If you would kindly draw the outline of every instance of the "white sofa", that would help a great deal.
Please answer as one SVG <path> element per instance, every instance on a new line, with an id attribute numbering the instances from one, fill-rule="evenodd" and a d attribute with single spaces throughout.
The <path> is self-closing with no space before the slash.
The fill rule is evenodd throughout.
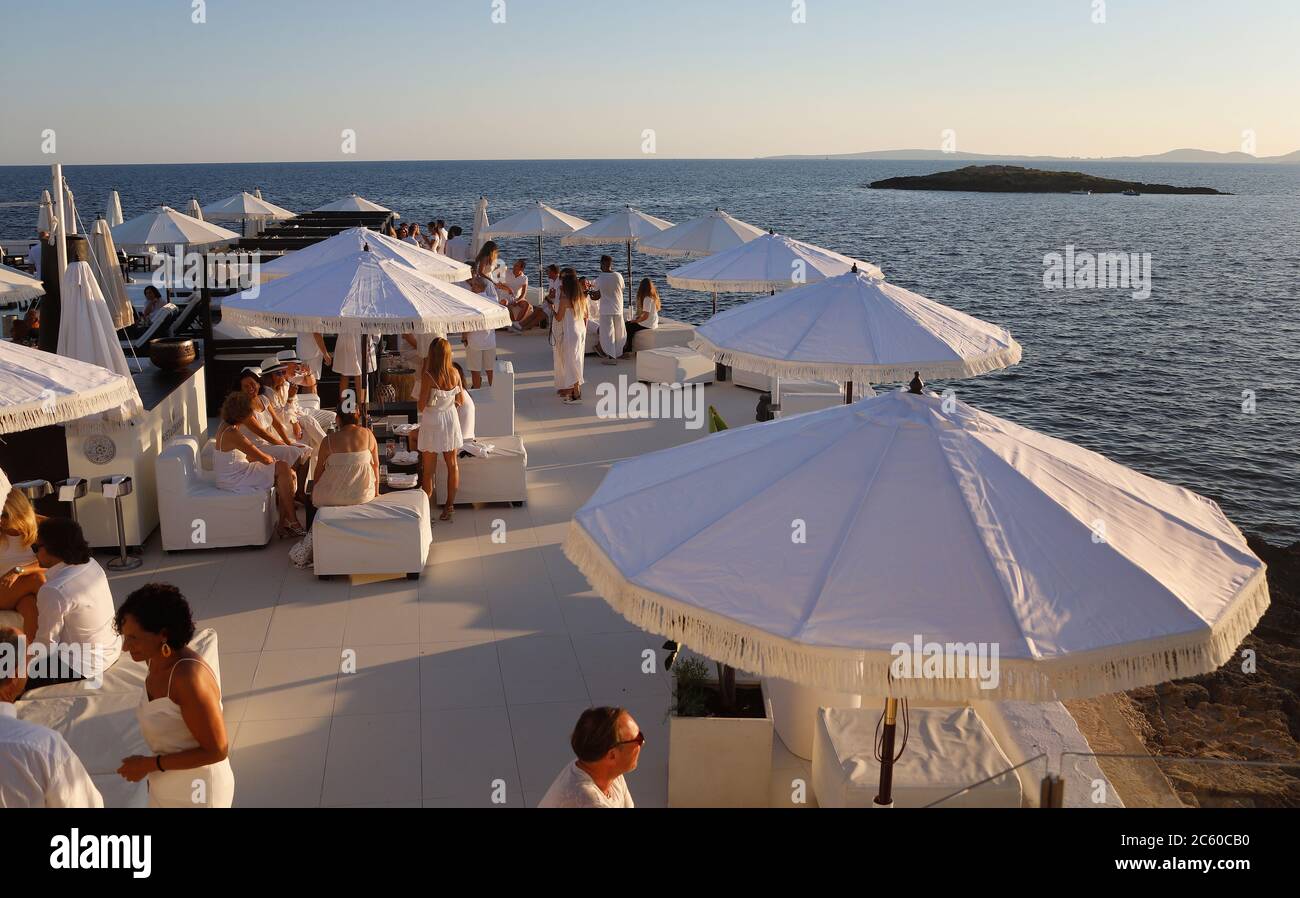
<path id="1" fill-rule="evenodd" d="M 653 349 L 644 349 L 636 354 L 636 376 L 638 381 L 653 383 L 677 384 L 698 383 L 705 384 L 715 382 L 716 364 L 709 358 L 685 346 L 667 346 Z"/>
<path id="2" fill-rule="evenodd" d="M 497 360 L 492 387 L 484 386 L 477 390 L 469 390 L 475 405 L 475 437 L 484 439 L 504 436 L 512 436 L 515 432 L 515 374 L 512 361 Z"/>
<path id="3" fill-rule="evenodd" d="M 521 504 L 527 500 L 527 453 L 522 439 L 517 436 L 483 437 L 479 442 L 493 444 L 495 449 L 486 457 L 462 456 L 458 458 L 460 481 L 455 504 L 507 502 Z M 446 496 L 446 468 L 439 458 L 435 478 L 437 496 Z"/>
<path id="4" fill-rule="evenodd" d="M 695 327 L 690 324 L 660 316 L 658 328 L 638 331 L 633 337 L 629 349 L 634 352 L 671 346 L 688 346 L 695 335 Z"/>
<path id="5" fill-rule="evenodd" d="M 894 807 L 923 807 L 945 798 L 940 807 L 1021 807 L 1021 785 L 1016 772 L 1007 773 L 1012 764 L 972 707 L 912 708 L 910 712 L 910 729 L 906 748 L 894 766 L 892 795 Z M 879 790 L 879 764 L 875 759 L 876 730 L 884 700 L 863 708 L 823 708 L 818 710 L 812 760 L 812 784 L 820 808 L 870 808 Z M 989 778 L 995 778 L 955 798 L 950 795 Z M 899 720 L 899 740 L 903 733 Z"/>
<path id="6" fill-rule="evenodd" d="M 274 531 L 276 510 L 274 486 L 260 493 L 238 494 L 216 487 L 214 475 L 201 464 L 197 439 L 187 436 L 173 439 L 155 459 L 155 469 L 162 548 L 167 551 L 202 548 L 218 548 L 253 545 L 267 545 Z"/>
<path id="7" fill-rule="evenodd" d="M 76 753 L 100 791 L 106 807 L 143 807 L 147 805 L 147 782 L 129 783 L 115 773 L 126 756 L 151 754 L 139 729 L 136 714 L 143 692 L 148 666 L 123 653 L 105 674 L 100 688 L 94 690 L 84 681 L 47 686 L 29 691 L 15 705 L 19 718 L 58 730 Z M 212 668 L 219 685 L 221 680 L 217 633 L 209 628 L 198 632 L 190 644 Z"/>
<path id="8" fill-rule="evenodd" d="M 432 529 L 428 497 L 420 488 L 385 493 L 363 505 L 318 508 L 312 527 L 314 560 L 313 569 L 317 577 L 344 574 L 382 574 L 405 573 L 412 579 L 417 579 L 425 566 L 432 540 Z"/>

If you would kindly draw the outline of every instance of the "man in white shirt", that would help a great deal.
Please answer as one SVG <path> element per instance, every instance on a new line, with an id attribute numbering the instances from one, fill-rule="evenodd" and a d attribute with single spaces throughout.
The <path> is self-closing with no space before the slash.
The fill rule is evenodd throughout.
<path id="1" fill-rule="evenodd" d="M 48 518 L 40 523 L 33 548 L 39 563 L 46 571 L 46 581 L 36 594 L 37 626 L 33 647 L 39 644 L 46 652 L 49 664 L 41 677 L 28 679 L 26 688 L 84 679 L 97 680 L 117 659 L 121 650 L 121 639 L 114 627 L 115 608 L 105 572 L 93 558 L 79 524 L 67 518 Z M 50 668 L 57 660 L 57 669 Z"/>
<path id="2" fill-rule="evenodd" d="M 16 706 L 9 700 L 0 699 L 0 808 L 103 808 L 103 800 L 81 761 L 58 732 L 38 724 L 18 719 Z M 0 628 L 0 687 L 6 686 L 24 660 L 25 650 L 20 634 L 11 628 Z"/>
<path id="3" fill-rule="evenodd" d="M 612 365 L 623 354 L 626 337 L 626 325 L 624 315 L 624 299 L 625 283 L 621 274 L 613 270 L 613 258 L 604 254 L 600 259 L 601 273 L 596 279 L 596 289 L 599 295 L 599 322 L 602 363 Z"/>
<path id="4" fill-rule="evenodd" d="M 634 804 L 624 778 L 625 774 L 636 768 L 645 738 L 637 723 L 625 709 L 616 707 L 597 707 L 583 711 L 571 736 L 571 746 L 578 759 L 563 768 L 539 803 L 539 808 L 633 808 Z"/>
<path id="5" fill-rule="evenodd" d="M 535 326 L 541 326 L 547 319 L 544 311 L 533 307 L 527 297 L 529 280 L 525 272 L 527 261 L 519 258 L 497 284 L 498 292 L 510 294 L 504 300 L 512 320 L 511 328 L 516 332 L 521 332 Z"/>
<path id="6" fill-rule="evenodd" d="M 470 255 L 470 241 L 468 237 L 463 235 L 461 229 L 457 226 L 453 226 L 450 230 L 448 239 L 445 244 L 444 254 L 455 260 L 467 263 L 471 261 Z"/>

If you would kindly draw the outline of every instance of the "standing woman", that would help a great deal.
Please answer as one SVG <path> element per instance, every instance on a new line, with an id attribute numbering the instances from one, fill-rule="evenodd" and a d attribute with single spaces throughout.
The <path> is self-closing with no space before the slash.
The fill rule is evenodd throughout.
<path id="1" fill-rule="evenodd" d="M 191 611 L 185 598 L 173 584 L 149 583 L 131 593 L 116 614 L 114 624 L 122 639 L 122 647 L 136 661 L 146 661 L 148 668 L 141 702 L 136 711 L 141 733 L 153 756 L 127 756 L 117 773 L 132 783 L 148 777 L 149 807 L 195 808 L 199 807 L 230 808 L 233 802 L 234 786 L 218 676 L 189 644 L 195 632 Z"/>
<path id="2" fill-rule="evenodd" d="M 454 499 L 460 482 L 456 455 L 464 444 L 457 409 L 463 402 L 462 381 L 453 365 L 451 344 L 444 338 L 438 338 L 432 344 L 422 372 L 418 406 L 420 413 L 417 447 L 421 454 L 423 488 L 432 504 L 437 505 L 434 491 L 437 455 L 441 454 L 447 469 L 447 490 L 446 503 L 439 520 L 451 521 L 454 513 Z"/>
<path id="3" fill-rule="evenodd" d="M 633 319 L 626 324 L 627 339 L 626 348 L 631 349 L 634 336 L 638 331 L 657 329 L 659 321 L 658 317 L 661 306 L 661 302 L 657 290 L 649 277 L 645 277 L 639 284 L 633 308 Z"/>
<path id="4" fill-rule="evenodd" d="M 555 375 L 556 387 L 560 390 L 566 404 L 574 404 L 581 401 L 581 386 L 584 380 L 583 369 L 587 331 L 586 323 L 588 315 L 587 301 L 576 274 L 572 271 L 567 271 L 562 275 L 559 307 L 556 314 L 558 335 L 557 343 L 560 347 Z"/>

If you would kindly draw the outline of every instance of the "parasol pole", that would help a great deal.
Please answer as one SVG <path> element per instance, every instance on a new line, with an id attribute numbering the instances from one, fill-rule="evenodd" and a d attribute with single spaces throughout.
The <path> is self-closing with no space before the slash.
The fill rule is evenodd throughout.
<path id="1" fill-rule="evenodd" d="M 630 238 L 627 243 L 627 269 L 628 273 L 627 286 L 630 298 L 634 289 L 633 285 L 632 258 L 632 240 Z"/>
<path id="2" fill-rule="evenodd" d="M 67 268 L 66 228 L 64 223 L 65 211 L 65 197 L 63 185 L 62 167 L 60 163 L 53 163 L 52 168 L 52 175 L 56 214 L 55 229 L 55 244 L 57 260 L 57 274 L 60 285 Z"/>
<path id="3" fill-rule="evenodd" d="M 893 767 L 894 763 L 897 721 L 897 699 L 891 697 L 886 699 L 880 758 L 879 792 L 873 801 L 873 807 L 888 808 L 893 807 L 892 789 Z"/>

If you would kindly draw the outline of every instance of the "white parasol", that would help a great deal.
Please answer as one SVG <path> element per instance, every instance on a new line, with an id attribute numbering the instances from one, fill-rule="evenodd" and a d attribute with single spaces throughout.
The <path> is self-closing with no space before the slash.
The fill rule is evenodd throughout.
<path id="1" fill-rule="evenodd" d="M 367 247 L 378 258 L 395 262 L 437 280 L 452 282 L 464 281 L 471 276 L 470 266 L 448 257 L 366 228 L 349 228 L 327 239 L 289 253 L 260 267 L 260 276 L 263 281 L 270 281 L 343 258 L 350 258 Z"/>
<path id="2" fill-rule="evenodd" d="M 10 433 L 48 425 L 68 422 L 85 416 L 108 411 L 138 397 L 132 378 L 78 360 L 5 341 L 0 343 L 0 433 Z"/>

